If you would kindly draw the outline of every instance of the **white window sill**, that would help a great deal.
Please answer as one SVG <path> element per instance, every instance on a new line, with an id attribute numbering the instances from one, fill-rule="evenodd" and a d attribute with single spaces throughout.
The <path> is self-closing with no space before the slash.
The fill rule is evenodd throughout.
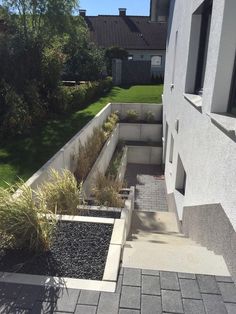
<path id="1" fill-rule="evenodd" d="M 226 113 L 225 114 L 215 113 L 211 113 L 207 115 L 211 118 L 211 121 L 228 136 L 233 140 L 236 141 L 236 117 Z"/>
<path id="2" fill-rule="evenodd" d="M 190 104 L 194 106 L 197 110 L 201 112 L 202 110 L 202 97 L 198 95 L 185 93 L 183 94 L 185 99 L 190 102 Z"/>

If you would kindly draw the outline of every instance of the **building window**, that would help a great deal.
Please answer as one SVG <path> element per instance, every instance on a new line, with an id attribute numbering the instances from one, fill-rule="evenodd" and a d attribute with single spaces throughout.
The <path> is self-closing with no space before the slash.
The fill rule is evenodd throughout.
<path id="1" fill-rule="evenodd" d="M 202 95 L 205 75 L 207 56 L 208 50 L 208 46 L 210 30 L 211 21 L 212 9 L 212 0 L 205 0 L 201 6 L 197 11 L 198 12 L 196 13 L 201 15 L 200 36 L 199 43 L 198 56 L 197 65 L 197 69 L 195 81 L 195 94 L 196 94 Z"/>
<path id="2" fill-rule="evenodd" d="M 205 0 L 196 11 L 192 14 L 191 30 L 190 37 L 189 50 L 187 72 L 186 77 L 186 81 L 185 92 L 189 94 L 202 95 L 203 91 L 203 87 L 205 76 L 206 65 L 207 61 L 208 47 L 210 31 L 212 11 L 212 0 Z"/>
<path id="3" fill-rule="evenodd" d="M 235 55 L 235 60 L 233 76 L 232 78 L 231 89 L 229 103 L 229 112 L 233 114 L 234 115 L 236 115 L 236 57 Z"/>
<path id="4" fill-rule="evenodd" d="M 162 56 L 160 55 L 154 55 L 156 56 L 152 56 L 151 59 L 151 63 L 152 67 L 160 67 L 162 64 Z"/>
<path id="5" fill-rule="evenodd" d="M 133 55 L 128 55 L 128 60 L 131 61 L 133 60 Z"/>
<path id="6" fill-rule="evenodd" d="M 170 149 L 169 158 L 169 162 L 172 163 L 173 162 L 173 158 L 174 144 L 174 139 L 172 134 L 171 136 Z"/>
<path id="7" fill-rule="evenodd" d="M 177 169 L 176 176 L 175 189 L 181 193 L 181 194 L 185 195 L 186 188 L 186 184 L 187 178 L 185 170 L 181 159 L 179 155 L 178 154 Z"/>

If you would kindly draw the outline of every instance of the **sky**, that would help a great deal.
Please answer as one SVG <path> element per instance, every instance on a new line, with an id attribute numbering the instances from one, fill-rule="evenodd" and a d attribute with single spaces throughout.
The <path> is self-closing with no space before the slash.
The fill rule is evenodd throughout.
<path id="1" fill-rule="evenodd" d="M 118 8 L 127 8 L 127 14 L 130 15 L 149 15 L 150 5 L 150 0 L 80 0 L 80 9 L 86 9 L 87 11 L 87 15 L 94 15 L 103 14 L 114 15 L 118 14 Z"/>

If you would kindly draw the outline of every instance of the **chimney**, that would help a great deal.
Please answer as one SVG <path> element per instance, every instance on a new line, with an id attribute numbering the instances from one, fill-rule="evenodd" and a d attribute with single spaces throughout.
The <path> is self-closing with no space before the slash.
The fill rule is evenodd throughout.
<path id="1" fill-rule="evenodd" d="M 119 8 L 119 15 L 122 16 L 126 16 L 126 8 Z"/>
<path id="2" fill-rule="evenodd" d="M 86 10 L 80 9 L 79 11 L 79 15 L 83 17 L 86 17 Z"/>
<path id="3" fill-rule="evenodd" d="M 168 21 L 169 11 L 170 0 L 151 0 L 150 5 L 150 16 L 151 22 L 166 22 Z"/>

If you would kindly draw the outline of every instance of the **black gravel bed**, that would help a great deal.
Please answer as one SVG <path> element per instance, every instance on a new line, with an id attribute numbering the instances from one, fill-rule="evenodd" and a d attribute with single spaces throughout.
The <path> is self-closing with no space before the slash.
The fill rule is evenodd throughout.
<path id="1" fill-rule="evenodd" d="M 58 223 L 53 239 L 50 251 L 36 255 L 27 251 L 19 250 L 0 250 L 0 271 L 52 276 L 63 277 L 98 280 L 102 280 L 107 256 L 113 228 L 113 225 L 107 224 L 100 224 L 84 222 L 70 222 L 64 221 Z"/>
<path id="2" fill-rule="evenodd" d="M 80 212 L 80 216 L 85 216 L 98 217 L 107 218 L 120 219 L 121 217 L 121 212 L 117 211 L 118 212 L 114 211 L 98 210 L 85 210 Z"/>

